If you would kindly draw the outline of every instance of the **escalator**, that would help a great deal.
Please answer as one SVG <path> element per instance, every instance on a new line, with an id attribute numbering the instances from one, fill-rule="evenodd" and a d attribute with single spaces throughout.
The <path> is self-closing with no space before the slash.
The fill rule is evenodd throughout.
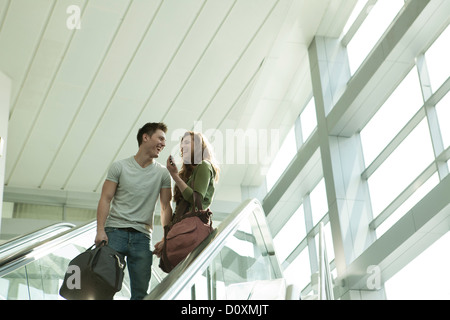
<path id="1" fill-rule="evenodd" d="M 173 299 L 194 300 L 263 300 L 284 299 L 286 295 L 286 287 L 279 263 L 276 257 L 272 239 L 262 207 L 257 200 L 248 200 L 242 204 L 219 225 L 217 229 L 165 278 L 158 286 L 154 288 L 146 298 L 152 300 L 169 300 Z"/>
<path id="2" fill-rule="evenodd" d="M 89 237 L 91 230 L 95 230 L 95 224 L 91 223 L 78 228 L 71 228 L 61 233 L 51 234 L 47 237 L 38 237 L 28 244 L 24 242 L 19 246 L 14 249 L 8 250 L 10 254 L 2 256 L 0 260 L 0 299 L 9 300 L 27 300 L 58 299 L 58 292 L 60 283 L 64 276 L 69 261 L 86 247 L 88 242 L 81 239 L 85 237 Z"/>
<path id="3" fill-rule="evenodd" d="M 280 267 L 276 257 L 263 209 L 257 200 L 248 200 L 242 204 L 219 225 L 211 235 L 168 275 L 162 273 L 158 267 L 158 259 L 154 259 L 150 288 L 150 294 L 145 298 L 158 300 L 175 299 L 221 300 L 230 299 L 284 299 L 286 290 Z M 92 245 L 96 230 L 96 221 L 46 237 L 37 239 L 27 245 L 23 244 L 14 249 L 10 249 L 8 255 L 0 256 L 0 299 L 11 300 L 54 300 L 63 299 L 58 293 L 69 261 Z M 126 273 L 122 290 L 115 295 L 114 299 L 130 299 L 128 274 Z"/>
<path id="4" fill-rule="evenodd" d="M 51 237 L 57 234 L 72 228 L 76 225 L 69 223 L 57 223 L 37 230 L 21 236 L 16 237 L 5 242 L 0 245 L 0 261 L 4 259 L 8 255 L 14 252 L 19 250 L 19 248 L 23 248 L 30 245 L 41 241 Z"/>
<path id="5" fill-rule="evenodd" d="M 41 238 L 28 245 L 23 245 L 6 256 L 0 259 L 0 299 L 7 300 L 54 300 L 63 299 L 59 294 L 59 289 L 62 283 L 69 261 L 92 245 L 96 231 L 96 222 L 95 220 L 81 226 L 72 228 L 49 237 Z M 128 290 L 129 286 L 128 276 L 124 281 L 123 290 L 116 295 L 118 299 L 128 299 L 130 295 Z"/>

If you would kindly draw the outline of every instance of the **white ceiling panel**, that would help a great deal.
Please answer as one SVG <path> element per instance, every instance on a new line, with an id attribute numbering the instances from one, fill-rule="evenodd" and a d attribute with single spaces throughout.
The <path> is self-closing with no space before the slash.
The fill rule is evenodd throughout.
<path id="1" fill-rule="evenodd" d="M 39 115 L 34 121 L 28 134 L 24 135 L 23 147 L 16 162 L 11 173 L 11 179 L 7 182 L 16 185 L 30 184 L 34 187 L 39 187 L 48 167 L 56 153 L 60 143 L 68 126 L 85 89 L 68 84 L 58 83 L 53 86 L 53 94 L 47 98 L 44 106 Z M 27 175 L 15 174 L 15 172 L 23 172 L 31 167 L 34 169 Z"/>
<path id="2" fill-rule="evenodd" d="M 88 5 L 84 12 L 82 28 L 83 32 L 76 33 L 67 44 L 67 48 L 62 63 L 49 65 L 45 63 L 51 59 L 38 60 L 34 58 L 29 69 L 31 74 L 38 73 L 35 69 L 39 70 L 43 67 L 54 67 L 49 69 L 54 75 L 49 83 L 41 103 L 36 102 L 35 117 L 29 117 L 29 126 L 25 131 L 19 132 L 16 140 L 21 147 L 9 174 L 14 175 L 16 170 L 22 172 L 22 168 L 34 164 L 35 168 L 29 181 L 34 187 L 39 187 L 47 168 L 46 163 L 49 163 L 54 156 L 60 142 L 60 137 L 64 135 L 64 128 L 69 125 L 76 109 L 83 97 L 84 93 L 89 87 L 90 80 L 94 77 L 95 69 L 103 55 L 101 51 L 105 52 L 109 42 L 111 26 L 120 20 L 120 14 L 94 6 Z M 61 23 L 60 14 L 50 17 L 46 30 L 67 29 L 66 25 L 55 25 L 55 21 Z M 28 145 L 36 146 L 40 144 L 44 146 L 39 156 L 41 161 L 29 156 L 35 152 L 32 146 L 30 152 L 25 151 Z M 26 179 L 30 176 L 18 175 L 15 182 L 14 178 L 8 179 L 8 183 L 22 185 L 21 179 Z M 52 52 L 53 60 L 61 61 L 61 50 Z M 55 6 L 53 12 L 61 12 L 64 7 Z M 86 50 L 83 44 L 87 44 L 90 50 Z M 99 26 L 98 28 L 92 27 L 93 23 Z M 61 128 L 57 124 L 62 124 L 63 132 Z M 43 163 L 40 167 L 35 165 Z M 98 16 L 103 17 L 99 21 Z M 35 57 L 41 57 L 37 53 Z M 54 37 L 54 30 L 51 36 Z M 41 45 L 37 52 L 40 52 Z M 97 4 L 101 4 L 100 0 Z"/>
<path id="3" fill-rule="evenodd" d="M 44 0 L 37 0 L 32 2 L 25 0 L 9 1 L 8 11 L 5 14 L 6 16 L 2 25 L 2 29 L 0 35 L 0 48 L 8 48 L 8 50 L 0 50 L 0 67 L 4 73 L 13 79 L 12 97 L 11 98 L 12 103 L 11 107 L 13 107 L 23 79 L 26 75 L 27 69 L 30 61 L 32 61 L 36 49 L 39 44 L 42 32 L 45 27 L 53 5 L 52 1 Z"/>
<path id="4" fill-rule="evenodd" d="M 223 172 L 218 189 L 224 193 L 217 197 L 225 200 L 240 194 L 240 184 L 255 185 L 261 183 L 265 167 L 261 169 L 260 164 L 226 163 L 226 131 L 277 128 L 284 133 L 307 102 L 311 89 L 306 48 L 318 29 L 332 32 L 346 20 L 352 5 L 343 4 L 343 9 L 327 0 L 76 0 L 0 0 L 0 70 L 12 78 L 13 84 L 6 165 L 6 188 L 78 191 L 91 195 L 100 191 L 108 168 L 113 161 L 131 156 L 137 152 L 136 132 L 145 122 L 162 121 L 168 124 L 167 145 L 159 161 L 164 164 L 169 153 L 178 154 L 179 138 L 185 130 L 195 129 L 210 134 L 216 132 L 217 155 L 222 162 Z M 80 29 L 69 29 L 67 24 L 73 13 L 66 11 L 71 5 L 80 8 Z M 258 146 L 247 145 L 245 154 L 258 152 Z M 329 22 L 341 11 L 346 13 L 335 23 Z"/>
<path id="5" fill-rule="evenodd" d="M 109 45 L 112 40 L 117 29 L 126 10 L 128 1 L 111 1 L 111 7 L 115 8 L 120 5 L 120 12 L 104 9 L 98 5 L 108 0 L 97 0 L 88 2 L 83 14 L 82 19 L 81 29 L 76 31 L 65 56 L 64 61 L 58 73 L 57 81 L 65 82 L 80 86 L 89 86 L 99 65 L 103 60 L 105 55 L 108 54 Z"/>
<path id="6" fill-rule="evenodd" d="M 198 14 L 201 13 L 203 1 L 197 0 L 190 0 L 181 2 L 176 0 L 164 1 L 153 22 L 133 61 L 118 90 L 118 95 L 144 101 L 148 101 L 153 91 L 157 88 L 159 83 L 169 67 L 177 52 Z"/>
<path id="7" fill-rule="evenodd" d="M 184 43 L 190 44 L 181 46 L 164 76 L 161 80 L 158 87 L 149 100 L 148 104 L 124 141 L 119 152 L 114 160 L 124 158 L 136 152 L 136 133 L 139 127 L 146 122 L 155 121 L 165 121 L 169 127 L 168 140 L 168 146 L 162 156 L 168 156 L 170 153 L 174 144 L 171 142 L 175 128 L 179 128 L 192 129 L 188 125 L 192 124 L 195 118 L 195 114 L 185 109 L 177 109 L 173 106 L 198 65 L 214 39 L 216 34 L 220 29 L 222 25 L 235 5 L 236 1 L 213 0 L 206 3 L 201 13 L 197 18 L 196 22 L 186 36 Z"/>
<path id="8" fill-rule="evenodd" d="M 201 113 L 210 103 L 234 69 L 241 57 L 246 51 L 248 46 L 270 10 L 273 6 L 274 1 L 258 1 L 259 5 L 255 5 L 256 1 L 238 1 L 208 50 L 177 101 L 176 105 L 180 108 L 195 108 L 198 113 L 199 109 Z M 239 19 L 243 12 L 252 12 L 252 15 L 246 19 Z"/>
<path id="9" fill-rule="evenodd" d="M 149 12 L 154 13 L 158 7 L 153 1 L 134 1 L 127 11 L 123 21 L 111 44 L 108 53 L 99 67 L 98 71 L 82 101 L 76 109 L 76 113 L 68 127 L 57 154 L 48 167 L 48 172 L 43 181 L 43 188 L 63 188 L 66 181 L 61 182 L 61 176 L 67 179 L 71 171 L 66 168 L 73 168 L 90 138 L 92 133 L 97 126 L 121 82 L 122 78 L 140 43 L 150 23 L 147 19 Z M 132 105 L 127 104 L 128 111 Z M 140 103 L 134 103 L 137 107 Z"/>
<path id="10" fill-rule="evenodd" d="M 136 118 L 136 114 L 132 111 L 137 104 L 133 101 L 120 97 L 116 97 L 113 102 L 109 105 L 108 112 L 105 114 L 88 141 L 85 143 L 85 147 L 79 157 L 73 171 L 69 177 L 68 184 L 62 187 L 72 190 L 83 191 L 82 189 L 86 184 L 88 189 L 94 190 L 100 175 L 102 175 L 105 167 L 109 165 L 109 161 L 115 154 L 124 136 L 128 134 L 129 129 L 133 124 Z M 84 173 L 90 172 L 87 178 Z"/>

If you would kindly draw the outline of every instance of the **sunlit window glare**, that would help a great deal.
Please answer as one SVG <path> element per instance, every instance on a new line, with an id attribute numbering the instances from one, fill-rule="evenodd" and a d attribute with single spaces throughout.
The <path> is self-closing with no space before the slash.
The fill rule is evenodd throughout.
<path id="1" fill-rule="evenodd" d="M 348 45 L 348 51 L 351 73 L 354 74 L 364 60 L 394 19 L 400 10 L 404 5 L 404 0 L 378 0 L 374 6 L 368 8 L 369 14 Z"/>
<path id="2" fill-rule="evenodd" d="M 293 126 L 288 133 L 275 158 L 272 162 L 267 172 L 266 178 L 267 190 L 270 191 L 294 157 L 297 152 L 298 147 L 295 132 L 295 126 Z M 301 113 L 299 117 L 300 118 L 301 132 L 303 143 L 310 137 L 317 125 L 315 105 L 314 97 L 312 98 Z"/>
<path id="3" fill-rule="evenodd" d="M 300 289 L 303 289 L 311 280 L 310 261 L 309 254 L 308 250 L 303 250 L 300 254 L 292 263 L 287 266 L 283 273 L 285 278 L 288 283 L 292 283 Z"/>
<path id="4" fill-rule="evenodd" d="M 444 146 L 444 149 L 450 147 L 450 125 L 448 125 L 448 124 L 450 117 L 450 93 L 446 93 L 448 94 L 436 105 L 436 110 L 438 117 L 439 120 L 441 133 Z"/>
<path id="5" fill-rule="evenodd" d="M 343 35 L 345 35 L 351 27 L 361 12 L 363 8 L 367 2 L 367 0 L 358 0 L 347 22 L 343 30 Z"/>
<path id="6" fill-rule="evenodd" d="M 425 55 L 431 83 L 432 90 L 434 91 L 438 90 L 441 85 L 447 80 L 450 75 L 450 32 L 450 25 L 433 44 L 426 53 Z"/>
<path id="7" fill-rule="evenodd" d="M 274 239 L 274 243 L 276 250 L 278 259 L 280 259 L 280 261 L 284 261 L 288 256 L 302 240 L 306 235 L 305 218 L 304 214 L 303 205 L 300 206 L 284 226 Z"/>
<path id="8" fill-rule="evenodd" d="M 399 146 L 372 176 L 368 179 L 374 216 L 378 215 L 386 206 L 398 196 L 400 192 L 406 188 L 434 159 L 432 146 L 427 123 L 424 119 Z"/>
<path id="9" fill-rule="evenodd" d="M 437 173 L 436 173 L 430 178 L 413 193 L 402 205 L 379 226 L 376 230 L 377 237 L 379 237 L 383 234 L 399 220 L 405 214 L 425 196 L 439 183 L 439 178 Z"/>
<path id="10" fill-rule="evenodd" d="M 361 138 L 363 147 L 365 163 L 369 165 L 404 126 L 413 116 L 423 104 L 417 70 L 413 68 L 401 83 L 386 101 L 371 120 L 364 128 L 361 132 Z"/>
<path id="11" fill-rule="evenodd" d="M 295 155 L 297 150 L 296 146 L 295 131 L 293 126 L 288 133 L 277 154 L 275 158 L 272 162 L 268 171 L 266 177 L 267 190 L 271 190 L 274 185 L 286 168 Z"/>
<path id="12" fill-rule="evenodd" d="M 315 102 L 314 98 L 312 98 L 303 111 L 300 116 L 302 132 L 303 141 L 309 140 L 308 139 L 314 130 L 317 126 L 316 112 L 315 107 Z"/>
<path id="13" fill-rule="evenodd" d="M 327 198 L 326 196 L 325 181 L 326 180 L 322 179 L 310 194 L 311 207 L 313 219 L 313 224 L 316 225 L 328 211 Z"/>
<path id="14" fill-rule="evenodd" d="M 450 233 L 447 233 L 428 248 L 421 254 L 408 264 L 399 272 L 385 283 L 385 287 L 387 298 L 391 300 L 450 300 L 450 291 L 448 285 L 450 282 L 450 273 L 448 272 L 450 265 L 450 261 L 446 253 L 450 245 Z"/>
<path id="15" fill-rule="evenodd" d="M 375 237 L 380 238 L 423 199 L 444 179 L 441 166 L 450 164 L 448 149 L 450 145 L 450 93 L 445 93 L 450 75 L 450 25 L 440 34 L 427 50 L 419 53 L 419 57 L 425 56 L 426 65 L 419 71 L 416 65 L 404 71 L 404 76 L 395 87 L 388 87 L 381 101 L 376 101 L 378 109 L 359 133 L 366 171 L 361 174 L 361 179 L 367 179 L 373 222 L 366 227 L 375 226 Z M 305 238 L 311 225 L 316 226 L 328 213 L 326 181 L 324 176 L 312 190 L 302 190 L 302 203 L 283 226 L 274 239 L 277 255 L 284 267 L 284 274 L 289 283 L 294 283 L 303 289 L 311 280 L 311 261 L 314 265 L 310 240 Z M 383 285 L 388 299 L 450 299 L 448 284 L 450 280 L 447 270 L 450 264 L 450 258 L 442 254 L 450 244 L 450 231 L 396 273 Z M 409 2 L 404 0 L 386 0 L 370 1 L 373 5 L 367 6 L 368 0 L 358 0 L 344 28 L 341 39 L 345 38 L 351 74 L 355 73 L 394 20 Z M 296 153 L 295 131 L 293 127 L 284 141 L 276 158 L 270 168 L 266 178 L 268 191 L 272 188 Z M 299 116 L 303 144 L 309 138 L 317 127 L 315 100 L 313 96 Z M 325 236 L 329 261 L 335 259 L 330 221 L 325 218 Z M 427 71 L 429 76 L 434 97 L 429 98 L 424 88 L 430 84 L 423 82 Z M 436 152 L 436 143 L 440 143 L 441 137 L 444 150 Z M 358 24 L 354 24 L 358 17 L 367 15 L 363 22 L 358 18 Z M 299 254 L 299 243 L 305 246 Z M 438 120 L 438 127 L 433 119 L 435 115 Z M 314 240 L 318 247 L 317 234 Z M 360 27 L 355 30 L 360 21 Z"/>

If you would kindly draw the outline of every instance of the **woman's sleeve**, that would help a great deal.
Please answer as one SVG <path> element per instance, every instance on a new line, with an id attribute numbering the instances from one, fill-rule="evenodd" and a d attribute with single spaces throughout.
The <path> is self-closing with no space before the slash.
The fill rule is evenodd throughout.
<path id="1" fill-rule="evenodd" d="M 210 179 L 212 174 L 210 164 L 204 161 L 198 166 L 194 176 L 194 190 L 201 195 L 203 200 L 206 194 L 209 185 Z M 193 190 L 189 184 L 182 194 L 184 199 L 192 204 L 193 202 Z"/>

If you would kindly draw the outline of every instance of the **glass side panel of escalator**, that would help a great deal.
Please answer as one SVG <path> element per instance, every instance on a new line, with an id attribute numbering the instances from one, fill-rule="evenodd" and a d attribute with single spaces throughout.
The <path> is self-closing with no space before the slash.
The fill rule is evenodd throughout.
<path id="1" fill-rule="evenodd" d="M 93 244 L 93 240 L 95 236 L 95 228 L 71 239 L 57 248 L 39 258 L 16 269 L 0 278 L 0 300 L 58 300 L 65 299 L 58 294 L 69 263 L 74 257 L 83 252 Z M 130 295 L 128 274 L 126 272 L 122 290 L 116 294 L 115 299 L 129 299 Z"/>
<path id="2" fill-rule="evenodd" d="M 262 231 L 262 227 L 261 224 L 266 222 L 258 218 L 252 213 L 240 222 L 238 227 L 227 237 L 223 243 L 219 245 L 213 257 L 192 279 L 187 286 L 176 295 L 175 299 L 191 300 L 226 300 L 230 299 L 245 300 L 251 299 L 258 294 L 254 291 L 262 282 L 266 286 L 270 286 L 282 277 L 280 268 L 274 252 L 269 252 L 268 242 L 273 240 L 267 238 L 267 233 Z"/>
<path id="3" fill-rule="evenodd" d="M 0 245 L 0 261 L 5 258 L 13 252 L 23 249 L 46 239 L 48 239 L 56 235 L 75 227 L 75 224 L 65 223 L 59 223 L 34 231 L 22 236 L 11 239 L 1 244 Z"/>

